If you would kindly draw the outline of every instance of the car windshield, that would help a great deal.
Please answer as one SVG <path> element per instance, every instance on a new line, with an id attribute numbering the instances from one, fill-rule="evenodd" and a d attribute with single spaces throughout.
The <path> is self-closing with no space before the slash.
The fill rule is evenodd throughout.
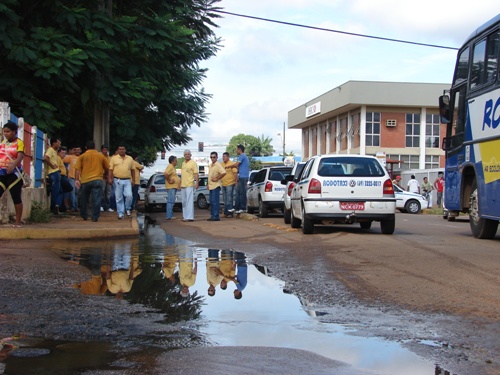
<path id="1" fill-rule="evenodd" d="M 377 160 L 370 158 L 362 158 L 345 156 L 347 157 L 323 158 L 321 160 L 318 169 L 318 175 L 326 177 L 356 176 L 363 177 L 381 177 L 385 175 L 383 168 Z"/>

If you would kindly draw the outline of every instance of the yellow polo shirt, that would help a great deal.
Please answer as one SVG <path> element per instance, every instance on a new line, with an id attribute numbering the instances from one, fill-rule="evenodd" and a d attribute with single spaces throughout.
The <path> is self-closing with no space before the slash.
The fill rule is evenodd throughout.
<path id="1" fill-rule="evenodd" d="M 209 190 L 213 190 L 219 187 L 221 187 L 221 182 L 218 178 L 221 174 L 226 173 L 226 171 L 219 162 L 216 162 L 211 164 L 209 168 L 208 181 L 208 188 Z M 218 179 L 217 181 L 212 181 L 213 178 Z"/>
<path id="2" fill-rule="evenodd" d="M 60 159 L 57 152 L 53 147 L 49 147 L 46 152 L 45 155 L 47 155 L 49 158 L 51 163 L 55 165 L 59 165 L 58 159 Z M 53 168 L 49 165 L 47 165 L 48 170 L 48 174 L 50 174 L 59 171 L 59 167 Z"/>
<path id="3" fill-rule="evenodd" d="M 73 154 L 74 155 L 68 155 L 64 157 L 63 162 L 68 164 L 69 165 L 68 176 L 70 178 L 75 178 L 75 167 L 78 156 Z"/>
<path id="4" fill-rule="evenodd" d="M 173 189 L 171 188 L 179 189 L 181 180 L 177 174 L 176 169 L 172 164 L 169 164 L 165 170 L 164 172 L 165 178 L 165 183 L 166 189 Z M 174 181 L 173 183 L 168 182 L 171 180 L 175 180 Z"/>
<path id="5" fill-rule="evenodd" d="M 91 149 L 79 156 L 75 165 L 75 169 L 80 171 L 80 181 L 82 184 L 88 182 L 96 180 L 102 180 L 104 172 L 109 168 L 109 164 L 107 159 L 102 153 L 98 152 L 94 149 Z"/>
<path id="6" fill-rule="evenodd" d="M 134 168 L 134 161 L 131 156 L 127 155 L 122 157 L 118 154 L 111 157 L 109 169 L 113 172 L 113 176 L 116 178 L 132 178 L 131 172 Z"/>
<path id="7" fill-rule="evenodd" d="M 231 168 L 229 169 L 225 169 L 226 173 L 226 175 L 221 179 L 222 186 L 228 186 L 233 185 L 236 183 L 237 171 L 239 171 L 235 168 Z M 229 160 L 228 162 L 222 162 L 221 165 L 225 168 L 229 166 L 230 165 L 234 164 L 234 162 Z"/>
<path id="8" fill-rule="evenodd" d="M 58 161 L 59 169 L 61 173 L 61 176 L 67 176 L 67 170 L 64 164 L 63 160 L 59 155 L 58 157 Z"/>
<path id="9" fill-rule="evenodd" d="M 194 180 L 194 175 L 199 173 L 198 172 L 198 166 L 196 162 L 195 162 L 191 159 L 189 162 L 185 161 L 182 163 L 181 172 L 181 188 L 190 187 L 195 185 Z"/>
<path id="10" fill-rule="evenodd" d="M 135 179 L 133 182 L 134 185 L 140 185 L 140 173 L 144 168 L 144 166 L 143 166 L 139 163 L 134 160 L 135 175 Z"/>

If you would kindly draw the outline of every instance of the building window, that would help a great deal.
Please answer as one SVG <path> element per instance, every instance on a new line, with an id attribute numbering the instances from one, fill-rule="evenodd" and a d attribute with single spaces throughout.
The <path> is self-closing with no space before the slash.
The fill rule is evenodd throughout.
<path id="1" fill-rule="evenodd" d="M 367 112 L 366 117 L 366 146 L 380 146 L 380 122 L 381 116 L 379 112 Z"/>
<path id="2" fill-rule="evenodd" d="M 439 158 L 441 158 L 437 155 L 426 155 L 425 158 L 425 169 L 432 169 L 439 168 L 440 166 L 440 162 Z"/>
<path id="3" fill-rule="evenodd" d="M 394 169 L 401 170 L 415 169 L 419 169 L 419 156 L 417 155 L 389 155 L 388 154 L 387 159 L 404 161 L 403 162 L 403 163 L 394 165 Z"/>
<path id="4" fill-rule="evenodd" d="M 426 117 L 426 147 L 431 148 L 440 148 L 440 122 L 439 115 L 435 114 L 427 114 Z"/>
<path id="5" fill-rule="evenodd" d="M 406 114 L 406 147 L 419 147 L 420 135 L 420 114 Z"/>

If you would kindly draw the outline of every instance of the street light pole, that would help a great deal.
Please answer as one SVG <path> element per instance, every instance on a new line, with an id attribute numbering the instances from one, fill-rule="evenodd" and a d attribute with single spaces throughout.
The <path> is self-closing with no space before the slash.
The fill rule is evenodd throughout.
<path id="1" fill-rule="evenodd" d="M 285 122 L 283 122 L 283 138 L 282 136 L 283 144 L 283 158 L 285 158 Z"/>

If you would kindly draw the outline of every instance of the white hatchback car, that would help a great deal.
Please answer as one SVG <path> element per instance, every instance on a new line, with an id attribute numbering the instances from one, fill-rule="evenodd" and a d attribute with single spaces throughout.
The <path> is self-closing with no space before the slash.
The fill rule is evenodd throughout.
<path id="1" fill-rule="evenodd" d="M 311 158 L 306 164 L 299 179 L 292 191 L 291 198 L 291 227 L 296 228 L 302 227 L 303 233 L 308 234 L 313 233 L 315 224 L 351 224 L 358 221 L 362 229 L 369 229 L 373 221 L 380 221 L 382 234 L 393 234 L 395 227 L 395 221 L 396 201 L 392 182 L 386 170 L 375 157 L 360 155 L 319 155 Z"/>
<path id="2" fill-rule="evenodd" d="M 294 165 L 291 174 L 285 177 L 285 178 L 281 183 L 285 186 L 285 190 L 283 198 L 284 202 L 284 224 L 290 224 L 291 218 L 291 193 L 296 183 L 295 179 L 296 181 L 299 177 L 306 163 L 304 162 L 299 162 Z"/>
<path id="3" fill-rule="evenodd" d="M 165 178 L 163 173 L 155 173 L 150 178 L 146 187 L 145 195 L 144 199 L 145 209 L 148 213 L 154 208 L 166 208 L 167 191 L 165 185 Z M 208 176 L 199 176 L 200 181 L 198 189 L 194 192 L 194 204 L 198 206 L 201 209 L 206 209 L 210 206 L 209 195 L 209 191 L 207 186 L 208 182 Z M 176 198 L 175 205 L 182 205 L 182 193 L 179 189 L 176 194 Z M 221 205 L 222 203 L 222 193 L 221 195 Z"/>
<path id="4" fill-rule="evenodd" d="M 267 167 L 260 170 L 255 176 L 249 186 L 247 192 L 247 211 L 253 214 L 255 210 L 259 210 L 260 217 L 267 217 L 270 209 L 278 209 L 283 211 L 283 196 L 286 188 L 280 183 L 283 179 L 292 172 L 292 167 L 279 166 L 281 167 Z"/>
<path id="5" fill-rule="evenodd" d="M 396 200 L 396 208 L 402 212 L 407 212 L 412 214 L 416 214 L 420 213 L 422 209 L 427 208 L 428 202 L 425 197 L 419 194 L 406 191 L 394 184 L 394 188 Z"/>

